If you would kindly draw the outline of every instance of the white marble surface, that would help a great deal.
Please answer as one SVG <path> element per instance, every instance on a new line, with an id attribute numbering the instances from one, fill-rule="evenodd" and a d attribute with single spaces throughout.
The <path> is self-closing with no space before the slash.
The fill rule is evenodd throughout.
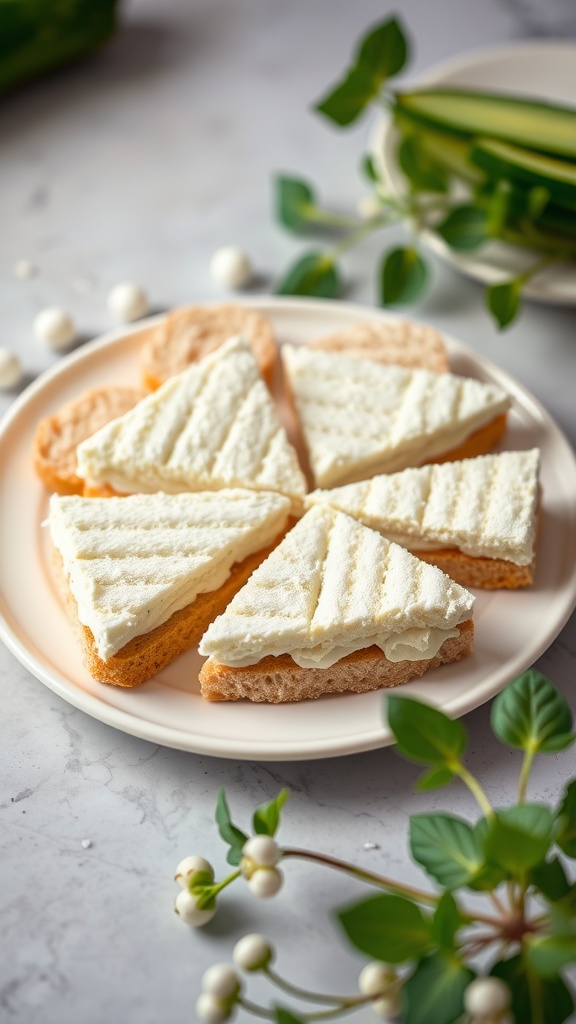
<path id="1" fill-rule="evenodd" d="M 203 933 L 189 933 L 171 912 L 174 865 L 187 852 L 203 852 L 223 872 L 225 850 L 216 835 L 213 813 L 217 788 L 224 784 L 238 820 L 245 823 L 254 804 L 287 785 L 292 789 L 281 837 L 289 844 L 310 846 L 415 880 L 421 877 L 406 853 L 407 815 L 432 806 L 472 816 L 474 803 L 459 786 L 426 797 L 409 792 L 416 771 L 389 749 L 339 760 L 285 764 L 238 763 L 189 755 L 152 746 L 93 721 L 46 690 L 3 647 L 0 651 L 0 849 L 0 1022 L 28 1024 L 150 1024 L 191 1021 L 201 971 L 211 962 L 228 959 L 233 940 L 248 931 L 261 930 L 280 943 L 279 966 L 302 983 L 353 991 L 361 960 L 335 942 L 330 910 L 360 889 L 323 871 L 292 864 L 281 896 L 260 905 L 238 886 Z M 392 8 L 375 0 L 272 3 L 268 0 L 136 0 L 125 8 L 122 31 L 106 50 L 79 66 L 0 101 L 0 259 L 1 343 L 19 351 L 31 378 L 57 358 L 34 343 L 30 327 L 34 314 L 46 304 L 62 304 L 76 315 L 82 335 L 93 336 L 110 326 L 104 299 L 109 286 L 126 277 L 146 285 L 156 307 L 225 296 L 208 278 L 208 257 L 219 244 L 239 243 L 253 255 L 264 292 L 299 247 L 273 223 L 270 211 L 270 174 L 279 168 L 309 176 L 336 207 L 352 207 L 364 190 L 355 169 L 369 124 L 342 135 L 331 132 L 309 112 L 309 104 L 339 73 L 360 30 Z M 511 332 L 498 337 L 484 314 L 480 288 L 435 263 L 433 288 L 417 313 L 503 365 L 539 397 L 575 443 L 576 437 L 574 311 L 531 305 Z M 406 0 L 401 9 L 415 40 L 414 72 L 461 52 L 532 35 L 575 35 L 576 19 L 570 0 L 435 0 Z M 488 705 L 465 718 L 471 734 L 471 764 L 497 802 L 513 798 L 518 757 L 497 745 L 489 730 Z M 576 624 L 574 617 L 538 664 L 575 704 Z M 372 303 L 374 262 L 384 242 L 375 239 L 346 260 L 350 299 Z M 574 752 L 542 759 L 535 769 L 531 797 L 552 800 L 576 766 Z M 16 280 L 12 265 L 23 256 L 39 265 L 38 277 Z M 8 408 L 12 396 L 3 395 L 0 410 Z"/>

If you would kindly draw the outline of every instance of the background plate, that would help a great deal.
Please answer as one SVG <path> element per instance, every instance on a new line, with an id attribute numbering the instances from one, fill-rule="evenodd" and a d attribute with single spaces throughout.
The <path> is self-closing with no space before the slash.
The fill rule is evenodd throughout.
<path id="1" fill-rule="evenodd" d="M 411 85 L 466 87 L 513 93 L 573 105 L 576 94 L 576 48 L 575 44 L 556 42 L 519 43 L 468 55 L 455 61 L 444 63 L 430 70 Z M 522 272 L 538 258 L 539 254 L 497 241 L 487 243 L 475 253 L 459 253 L 449 247 L 440 236 L 431 231 L 423 231 L 420 236 L 425 245 L 450 264 L 470 276 L 487 284 L 499 282 Z M 576 305 L 576 273 L 573 263 L 559 263 L 545 270 L 523 288 L 523 295 L 552 303 Z M 397 135 L 388 120 L 381 120 L 377 127 L 372 144 L 373 154 L 381 175 L 398 195 L 406 190 L 406 181 L 395 160 Z"/>
<path id="2" fill-rule="evenodd" d="M 52 579 L 46 533 L 42 526 L 49 497 L 32 469 L 30 450 L 37 421 L 90 386 L 138 382 L 142 329 L 156 322 L 152 320 L 98 339 L 63 360 L 29 387 L 13 406 L 0 431 L 0 636 L 30 672 L 68 702 L 99 720 L 135 736 L 177 749 L 241 759 L 276 760 L 319 758 L 371 749 L 392 743 L 391 733 L 382 722 L 382 693 L 340 695 L 294 705 L 208 704 L 199 697 L 198 672 L 202 661 L 193 650 L 136 690 L 122 690 L 94 682 L 86 672 Z M 576 465 L 572 451 L 558 427 L 536 400 L 508 375 L 457 342 L 446 337 L 453 371 L 500 384 L 514 398 L 504 447 L 525 449 L 537 445 L 542 451 L 543 508 L 535 585 L 527 591 L 478 592 L 474 613 L 476 636 L 474 655 L 460 663 L 444 666 L 402 690 L 420 696 L 457 717 L 481 704 L 532 663 L 556 637 L 576 603 Z M 390 314 L 344 303 L 264 298 L 246 303 L 270 317 L 280 342 L 302 343 L 361 321 L 395 320 Z"/>

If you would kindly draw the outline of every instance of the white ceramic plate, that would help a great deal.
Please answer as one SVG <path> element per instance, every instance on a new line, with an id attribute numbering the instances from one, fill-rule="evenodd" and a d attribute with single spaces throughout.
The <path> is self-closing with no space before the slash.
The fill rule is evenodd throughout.
<path id="1" fill-rule="evenodd" d="M 471 54 L 432 69 L 411 85 L 466 87 L 512 93 L 573 105 L 576 94 L 576 46 L 570 43 L 552 42 L 524 42 Z M 538 254 L 496 241 L 488 243 L 475 253 L 459 253 L 450 248 L 438 234 L 428 230 L 421 233 L 422 242 L 435 253 L 466 274 L 487 284 L 503 281 L 522 272 L 538 258 Z M 576 304 L 576 274 L 574 263 L 550 266 L 522 289 L 526 296 L 553 303 Z M 382 176 L 398 195 L 406 189 L 406 181 L 396 162 L 397 135 L 387 119 L 378 123 L 373 142 L 373 154 Z"/>
<path id="2" fill-rule="evenodd" d="M 46 515 L 47 495 L 31 466 L 30 448 L 37 422 L 90 386 L 137 382 L 141 324 L 131 332 L 119 331 L 95 341 L 63 360 L 31 386 L 14 405 L 0 432 L 0 636 L 31 673 L 70 703 L 99 720 L 128 733 L 169 747 L 228 757 L 259 760 L 309 759 L 356 752 L 386 745 L 393 741 L 383 721 L 383 694 L 341 695 L 293 705 L 209 704 L 200 699 L 197 675 L 202 661 L 196 652 L 188 652 L 139 689 L 123 690 L 94 682 L 86 672 L 52 579 L 49 552 L 41 524 Z M 524 592 L 478 592 L 475 608 L 476 638 L 474 655 L 460 663 L 444 666 L 402 690 L 437 704 L 455 717 L 479 706 L 529 665 L 551 644 L 576 604 L 576 462 L 561 431 L 531 395 L 505 373 L 456 342 L 446 339 L 454 372 L 498 383 L 514 397 L 505 448 L 541 447 L 542 453 L 543 512 L 535 586 Z M 390 314 L 344 303 L 269 298 L 250 301 L 250 305 L 270 317 L 280 341 L 303 342 L 364 320 L 379 321 L 395 319 Z"/>

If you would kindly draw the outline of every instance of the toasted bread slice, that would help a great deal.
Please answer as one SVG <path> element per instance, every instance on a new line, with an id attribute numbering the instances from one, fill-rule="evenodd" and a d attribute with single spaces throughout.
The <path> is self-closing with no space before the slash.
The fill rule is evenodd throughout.
<path id="1" fill-rule="evenodd" d="M 343 331 L 314 340 L 309 343 L 309 348 L 387 364 L 393 364 L 409 368 L 421 368 L 438 373 L 448 372 L 450 368 L 445 344 L 442 335 L 432 327 L 408 321 L 396 320 L 390 322 L 374 323 L 361 323 Z"/>
<path id="2" fill-rule="evenodd" d="M 462 585 L 488 589 L 525 587 L 533 581 L 538 498 L 539 450 L 509 451 L 456 462 L 407 469 L 395 474 L 379 475 L 370 480 L 329 490 L 316 490 L 305 498 L 306 505 L 329 504 L 406 547 L 418 557 L 436 565 Z"/>
<path id="3" fill-rule="evenodd" d="M 317 696 L 323 692 L 376 688 L 401 682 L 421 673 L 412 663 L 438 664 L 470 653 L 472 633 L 470 621 L 473 597 L 436 568 L 418 560 L 405 549 L 384 539 L 381 535 L 326 505 L 316 505 L 303 517 L 253 575 L 203 637 L 198 650 L 209 657 L 200 674 L 203 695 L 210 699 L 227 699 L 226 694 L 276 702 Z M 379 660 L 389 663 L 372 672 Z"/>
<path id="4" fill-rule="evenodd" d="M 84 481 L 76 473 L 76 454 L 78 445 L 112 420 L 123 415 L 136 405 L 146 394 L 143 390 L 116 385 L 92 389 L 62 406 L 55 414 L 40 421 L 37 427 L 33 443 L 33 459 L 36 472 L 49 489 L 63 495 L 83 494 Z"/>
<path id="5" fill-rule="evenodd" d="M 177 308 L 168 313 L 164 320 L 144 346 L 142 352 L 142 370 L 144 383 L 147 388 L 155 389 L 171 377 L 182 372 L 191 365 L 213 352 L 232 336 L 242 334 L 248 338 L 261 374 L 268 386 L 272 384 L 277 356 L 277 350 L 273 329 L 269 321 L 260 314 L 243 306 L 232 304 L 213 305 L 199 305 Z"/>

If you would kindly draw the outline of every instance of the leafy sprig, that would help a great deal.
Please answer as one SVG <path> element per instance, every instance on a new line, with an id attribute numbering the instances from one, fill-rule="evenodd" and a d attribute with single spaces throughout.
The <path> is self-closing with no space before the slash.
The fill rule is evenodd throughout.
<path id="1" fill-rule="evenodd" d="M 459 780 L 473 793 L 482 814 L 475 823 L 445 812 L 414 814 L 409 821 L 409 842 L 412 858 L 434 883 L 434 890 L 420 889 L 315 851 L 280 846 L 275 838 L 288 790 L 254 810 L 251 837 L 233 822 L 223 789 L 218 794 L 216 818 L 220 833 L 228 847 L 228 861 L 239 869 L 216 884 L 211 866 L 201 858 L 186 858 L 176 874 L 185 891 L 176 908 L 189 923 L 204 924 L 214 911 L 217 894 L 242 876 L 256 895 L 269 896 L 279 888 L 280 865 L 295 858 L 344 872 L 378 891 L 337 911 L 334 920 L 353 948 L 371 959 L 359 977 L 359 992 L 346 995 L 313 992 L 290 982 L 273 967 L 274 950 L 262 936 L 247 936 L 234 949 L 235 964 L 246 972 L 262 971 L 285 995 L 301 1002 L 322 1004 L 322 1009 L 309 1012 L 274 1002 L 270 1007 L 252 1003 L 244 993 L 242 979 L 232 968 L 212 968 L 205 977 L 196 1012 L 203 1021 L 225 1021 L 239 1004 L 252 1014 L 284 1024 L 298 1024 L 337 1017 L 371 1002 L 382 1015 L 401 1015 L 404 1024 L 444 1024 L 515 1021 L 519 1024 L 563 1024 L 575 1007 L 562 973 L 576 961 L 576 884 L 570 881 L 564 859 L 576 859 L 576 780 L 569 781 L 557 807 L 526 801 L 530 772 L 535 756 L 563 751 L 574 743 L 572 714 L 564 698 L 546 677 L 532 668 L 509 685 L 493 702 L 491 721 L 495 736 L 505 745 L 522 753 L 517 804 L 507 807 L 496 806 L 464 762 L 469 741 L 464 725 L 429 705 L 399 694 L 387 697 L 388 720 L 400 755 L 426 768 L 415 788 L 430 789 Z M 202 918 L 184 912 L 191 902 L 197 902 Z M 486 911 L 478 906 L 479 893 L 490 903 Z M 267 874 L 274 884 L 253 883 Z"/>

